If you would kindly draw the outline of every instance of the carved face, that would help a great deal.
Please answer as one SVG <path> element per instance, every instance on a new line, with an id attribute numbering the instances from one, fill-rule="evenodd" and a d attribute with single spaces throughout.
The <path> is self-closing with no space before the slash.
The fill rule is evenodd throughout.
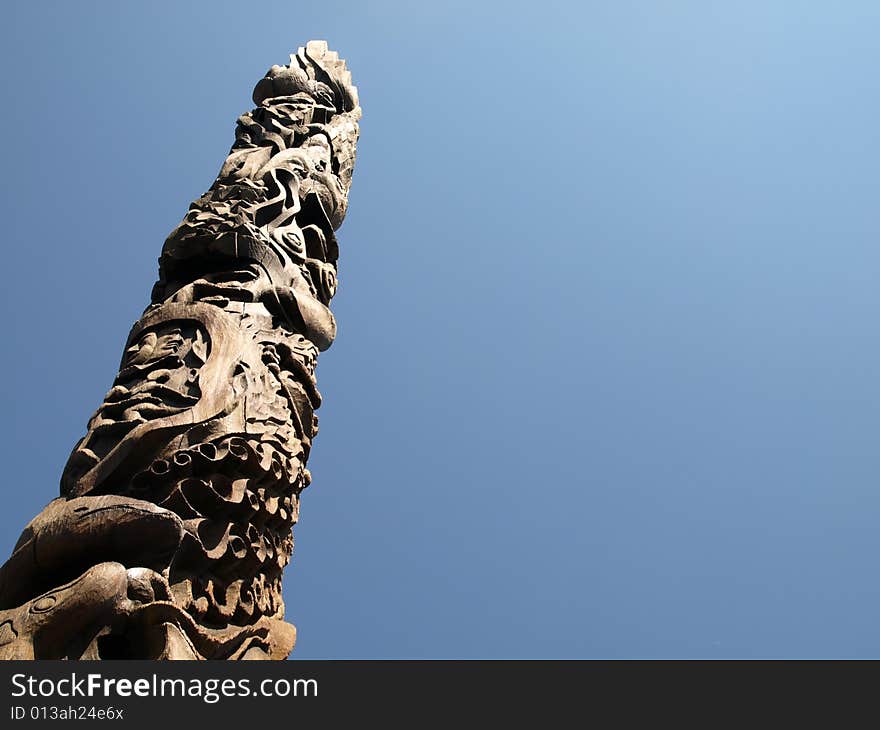
<path id="1" fill-rule="evenodd" d="M 215 356 L 218 322 L 207 314 L 214 308 L 189 306 L 187 316 L 179 305 L 170 304 L 155 310 L 142 320 L 143 328 L 133 332 L 123 358 L 120 371 L 103 403 L 89 423 L 88 433 L 73 451 L 62 478 L 63 494 L 78 495 L 91 491 L 95 485 L 120 469 L 127 474 L 142 459 L 150 460 L 177 435 L 217 414 L 225 405 L 223 399 L 205 399 L 203 394 L 217 392 L 219 383 L 228 381 L 229 353 L 217 360 Z"/>
<path id="2" fill-rule="evenodd" d="M 311 169 L 318 172 L 324 172 L 330 170 L 332 152 L 329 141 L 323 134 L 314 134 L 304 144 L 303 149 L 309 160 Z"/>
<path id="3" fill-rule="evenodd" d="M 181 323 L 161 324 L 143 333 L 133 345 L 126 351 L 121 370 L 105 400 L 92 422 L 91 429 L 96 431 L 107 425 L 126 424 L 130 425 L 170 415 L 192 407 L 199 400 L 198 374 L 207 359 L 208 349 L 205 334 L 193 324 Z"/>

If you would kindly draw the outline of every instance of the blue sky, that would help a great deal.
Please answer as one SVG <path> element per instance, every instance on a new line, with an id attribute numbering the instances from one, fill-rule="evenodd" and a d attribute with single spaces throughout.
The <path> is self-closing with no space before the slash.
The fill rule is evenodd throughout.
<path id="1" fill-rule="evenodd" d="M 349 61 L 365 112 L 348 218 L 339 234 L 341 287 L 334 304 L 340 336 L 318 365 L 325 403 L 285 588 L 289 619 L 300 628 L 295 658 L 500 657 L 880 657 L 880 589 L 874 570 L 880 548 L 878 471 L 880 259 L 877 206 L 880 111 L 877 3 L 643 2 L 511 3 L 47 2 L 10 3 L 2 29 L 5 253 L 4 467 L 0 552 L 7 555 L 24 524 L 56 494 L 62 465 L 114 377 L 127 331 L 147 303 L 162 241 L 218 172 L 256 79 L 310 38 L 324 38 Z"/>

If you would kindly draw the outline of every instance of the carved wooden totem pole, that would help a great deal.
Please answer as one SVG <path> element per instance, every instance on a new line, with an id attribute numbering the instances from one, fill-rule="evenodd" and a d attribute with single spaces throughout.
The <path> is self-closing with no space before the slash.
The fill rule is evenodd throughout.
<path id="1" fill-rule="evenodd" d="M 315 378 L 316 356 L 333 342 L 336 326 L 328 305 L 336 290 L 337 230 L 345 216 L 361 112 L 346 64 L 322 42 L 311 42 L 282 67 L 274 65 L 254 89 L 255 109 L 238 118 L 234 144 L 211 189 L 195 202 L 164 244 L 151 303 L 130 333 L 116 380 L 70 457 L 61 480 L 61 497 L 53 501 L 26 527 L 7 562 L 0 569 L 0 658 L 284 659 L 293 649 L 296 628 L 283 620 L 282 571 L 290 559 L 301 491 L 311 482 L 306 463 L 318 423 L 313 411 L 321 404 Z"/>

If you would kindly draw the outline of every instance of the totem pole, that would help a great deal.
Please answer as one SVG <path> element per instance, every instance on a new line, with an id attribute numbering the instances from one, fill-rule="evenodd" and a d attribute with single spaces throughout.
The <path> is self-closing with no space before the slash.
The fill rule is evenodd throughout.
<path id="1" fill-rule="evenodd" d="M 321 401 L 315 378 L 316 357 L 334 341 L 336 326 L 328 305 L 335 292 L 338 250 L 334 233 L 345 217 L 361 112 L 346 64 L 322 42 L 312 41 L 290 58 L 288 66 L 273 66 L 254 88 L 255 109 L 239 117 L 233 146 L 210 190 L 195 202 L 164 244 L 151 303 L 129 334 L 116 380 L 72 453 L 61 478 L 61 497 L 52 501 L 25 529 L 0 573 L 0 659 L 284 659 L 293 648 L 296 628 L 283 620 L 282 571 L 290 559 L 301 491 L 311 482 L 306 463 L 317 426 L 315 412 Z"/>

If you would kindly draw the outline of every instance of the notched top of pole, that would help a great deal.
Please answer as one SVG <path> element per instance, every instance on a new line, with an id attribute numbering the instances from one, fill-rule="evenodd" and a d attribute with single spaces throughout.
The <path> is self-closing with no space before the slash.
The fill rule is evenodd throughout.
<path id="1" fill-rule="evenodd" d="M 300 494 L 312 479 L 305 465 L 318 427 L 315 412 L 321 402 L 314 373 L 318 354 L 333 342 L 337 326 L 328 306 L 336 290 L 339 249 L 335 233 L 346 213 L 361 112 L 346 64 L 321 41 L 312 41 L 290 58 L 288 66 L 273 66 L 253 89 L 255 108 L 239 117 L 233 145 L 211 188 L 194 203 L 164 243 L 150 303 L 126 341 L 118 375 L 69 459 L 61 478 L 61 494 L 26 526 L 9 560 L 0 569 L 0 658 L 282 659 L 295 642 L 295 628 L 285 621 L 280 578 L 293 550 L 292 528 L 299 514 Z"/>

